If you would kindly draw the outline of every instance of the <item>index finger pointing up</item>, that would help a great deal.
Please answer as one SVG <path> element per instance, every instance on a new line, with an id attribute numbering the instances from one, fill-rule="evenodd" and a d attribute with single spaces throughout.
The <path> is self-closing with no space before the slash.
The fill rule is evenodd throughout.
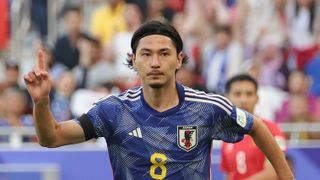
<path id="1" fill-rule="evenodd" d="M 44 62 L 46 57 L 45 58 L 45 54 L 43 50 L 44 49 L 39 49 L 38 52 L 38 62 L 37 66 L 39 70 L 45 70 L 45 66 Z"/>

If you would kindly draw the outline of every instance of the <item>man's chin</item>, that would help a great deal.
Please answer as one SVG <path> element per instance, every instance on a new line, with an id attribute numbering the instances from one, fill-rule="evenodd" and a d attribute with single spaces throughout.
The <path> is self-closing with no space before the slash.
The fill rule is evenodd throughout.
<path id="1" fill-rule="evenodd" d="M 162 85 L 164 84 L 158 83 L 153 83 L 148 85 L 150 86 L 150 87 L 154 89 L 159 89 L 164 86 Z"/>

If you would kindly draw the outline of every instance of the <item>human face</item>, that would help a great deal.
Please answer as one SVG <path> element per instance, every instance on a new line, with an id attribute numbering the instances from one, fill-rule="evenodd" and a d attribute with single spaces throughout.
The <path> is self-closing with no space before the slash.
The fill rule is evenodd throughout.
<path id="1" fill-rule="evenodd" d="M 144 86 L 148 86 L 152 88 L 160 88 L 171 83 L 175 83 L 175 72 L 181 67 L 183 56 L 180 52 L 177 56 L 176 48 L 172 41 L 169 37 L 161 35 L 151 35 L 141 38 L 140 40 L 133 58 L 133 66 L 137 71 L 141 79 Z"/>
<path id="2" fill-rule="evenodd" d="M 249 81 L 244 81 L 239 81 L 235 82 L 231 85 L 229 93 L 228 92 L 227 96 L 232 103 L 238 107 L 250 113 L 253 113 L 254 109 L 255 106 L 258 101 L 258 97 L 256 88 L 255 88 L 254 84 Z"/>
<path id="3" fill-rule="evenodd" d="M 81 30 L 82 17 L 79 13 L 75 11 L 70 11 L 72 12 L 68 12 L 65 17 L 65 22 L 68 29 L 69 34 L 76 34 L 80 32 Z"/>

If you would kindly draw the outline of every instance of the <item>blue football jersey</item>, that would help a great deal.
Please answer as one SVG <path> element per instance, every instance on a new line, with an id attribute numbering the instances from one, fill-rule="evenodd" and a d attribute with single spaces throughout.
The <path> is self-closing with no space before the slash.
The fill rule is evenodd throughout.
<path id="1" fill-rule="evenodd" d="M 210 179 L 211 174 L 210 165 L 211 147 L 213 139 L 229 142 L 237 142 L 241 140 L 245 134 L 249 132 L 253 124 L 253 117 L 248 113 L 235 107 L 231 102 L 222 96 L 214 94 L 208 94 L 177 84 L 177 88 L 179 96 L 179 104 L 175 107 L 160 113 L 148 105 L 144 99 L 142 87 L 137 87 L 129 90 L 117 96 L 109 96 L 96 102 L 92 108 L 85 115 L 88 122 L 83 124 L 89 124 L 95 137 L 105 137 L 108 146 L 108 150 L 115 180 L 131 180 L 170 179 L 174 180 L 181 179 L 200 180 Z M 89 131 L 81 123 L 85 133 Z"/>

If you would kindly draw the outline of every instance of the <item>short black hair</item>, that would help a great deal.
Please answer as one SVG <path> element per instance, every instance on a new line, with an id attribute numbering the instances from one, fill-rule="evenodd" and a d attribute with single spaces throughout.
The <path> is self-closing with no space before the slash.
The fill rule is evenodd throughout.
<path id="1" fill-rule="evenodd" d="M 232 35 L 232 29 L 230 25 L 226 25 L 222 24 L 221 25 L 217 25 L 215 28 L 215 30 L 216 34 L 220 33 L 224 33 L 230 36 Z"/>
<path id="2" fill-rule="evenodd" d="M 183 49 L 183 42 L 181 37 L 177 31 L 171 24 L 163 22 L 157 21 L 147 21 L 136 30 L 131 40 L 131 46 L 132 52 L 133 54 L 128 54 L 127 60 L 127 64 L 131 69 L 133 65 L 132 62 L 132 58 L 135 53 L 141 38 L 151 35 L 163 35 L 169 37 L 172 41 L 176 49 L 177 54 L 179 54 Z M 182 63 L 184 64 L 187 62 L 188 56 L 184 55 Z"/>
<path id="3" fill-rule="evenodd" d="M 84 39 L 95 45 L 96 47 L 100 47 L 100 42 L 98 38 L 97 40 L 97 38 L 93 36 L 88 34 L 82 33 L 80 36 L 80 38 Z"/>
<path id="4" fill-rule="evenodd" d="M 237 75 L 236 75 L 232 77 L 226 82 L 225 91 L 227 93 L 229 93 L 231 89 L 232 84 L 236 82 L 242 81 L 246 81 L 251 82 L 254 86 L 257 92 L 258 88 L 258 84 L 256 80 L 254 78 L 247 74 L 239 74 Z"/>
<path id="5" fill-rule="evenodd" d="M 8 60 L 6 61 L 5 62 L 5 66 L 6 70 L 13 69 L 17 71 L 19 71 L 19 64 L 17 62 Z"/>
<path id="6" fill-rule="evenodd" d="M 60 13 L 60 17 L 63 17 L 70 12 L 75 12 L 79 14 L 80 15 L 82 14 L 82 10 L 79 6 L 75 5 L 68 5 L 70 6 L 65 6 Z"/>

